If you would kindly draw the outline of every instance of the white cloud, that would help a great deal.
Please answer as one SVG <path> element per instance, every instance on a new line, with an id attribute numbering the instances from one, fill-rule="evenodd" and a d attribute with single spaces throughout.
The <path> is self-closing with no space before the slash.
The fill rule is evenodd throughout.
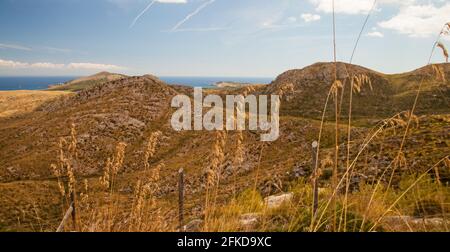
<path id="1" fill-rule="evenodd" d="M 120 70 L 125 68 L 120 66 L 108 64 L 87 63 L 71 63 L 67 65 L 67 68 L 72 69 L 76 69 L 95 70 Z"/>
<path id="2" fill-rule="evenodd" d="M 0 59 L 0 67 L 16 68 L 20 68 L 27 67 L 28 65 L 27 63 L 17 62 L 16 61 L 4 60 Z"/>
<path id="3" fill-rule="evenodd" d="M 37 62 L 39 63 L 34 63 L 30 64 L 26 63 L 24 64 L 28 64 L 28 67 L 31 68 L 35 68 L 52 69 L 62 69 L 66 66 L 63 64 L 57 64 L 45 62 Z"/>
<path id="4" fill-rule="evenodd" d="M 444 24 L 450 21 L 450 2 L 438 7 L 432 4 L 422 5 L 416 5 L 406 6 L 400 9 L 399 13 L 390 19 L 379 23 L 378 25 L 383 28 L 388 29 L 413 37 L 427 37 L 437 35 L 442 28 Z"/>
<path id="5" fill-rule="evenodd" d="M 335 13 L 354 15 L 359 14 L 367 14 L 372 8 L 374 4 L 374 0 L 335 0 Z M 332 13 L 333 8 L 332 7 L 332 0 L 309 0 L 316 8 L 317 11 L 327 13 Z M 415 0 L 377 0 L 378 5 L 389 4 L 409 5 L 415 2 Z"/>
<path id="6" fill-rule="evenodd" d="M 282 29 L 286 28 L 286 29 L 305 26 L 300 22 L 302 18 L 305 22 L 315 21 L 320 19 L 320 16 L 311 14 L 306 14 L 309 16 L 305 17 L 303 13 L 299 18 L 294 16 L 284 17 L 283 15 L 279 14 L 278 15 L 274 15 L 273 17 L 266 19 L 260 25 L 262 29 Z M 305 18 L 309 20 L 310 21 L 306 21 Z"/>
<path id="7" fill-rule="evenodd" d="M 367 36 L 372 37 L 383 38 L 384 36 L 384 34 L 380 32 L 376 31 L 372 31 L 372 32 L 367 33 Z"/>
<path id="8" fill-rule="evenodd" d="M 264 21 L 261 25 L 260 29 L 286 29 L 300 27 L 305 26 L 302 24 L 300 24 L 296 21 L 294 22 L 288 19 L 284 21 L 279 23 L 272 22 L 271 20 Z"/>
<path id="9" fill-rule="evenodd" d="M 58 64 L 47 62 L 43 62 L 31 63 L 15 61 L 7 60 L 0 59 L 0 68 L 10 68 L 33 69 L 71 69 L 94 70 L 120 70 L 125 68 L 120 66 L 108 64 L 88 63 L 76 63 L 62 64 Z"/>
<path id="10" fill-rule="evenodd" d="M 305 13 L 301 15 L 301 18 L 306 22 L 310 22 L 317 21 L 321 19 L 321 16 L 316 14 L 306 13 Z"/>

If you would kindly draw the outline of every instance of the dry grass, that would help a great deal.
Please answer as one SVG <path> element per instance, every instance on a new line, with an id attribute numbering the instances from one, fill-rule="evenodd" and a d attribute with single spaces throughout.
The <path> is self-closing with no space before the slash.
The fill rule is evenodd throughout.
<path id="1" fill-rule="evenodd" d="M 78 183 L 74 173 L 72 164 L 76 163 L 76 141 L 72 140 L 68 147 L 65 141 L 61 140 L 60 159 L 59 165 L 52 165 L 52 169 L 57 180 L 58 186 L 61 193 L 63 213 L 70 203 L 77 205 L 77 225 L 72 228 L 66 226 L 66 230 L 77 231 L 100 232 L 131 232 L 154 231 L 164 231 L 175 230 L 162 219 L 170 212 L 167 208 L 163 208 L 161 202 L 157 202 L 157 196 L 159 189 L 160 171 L 166 167 L 163 162 L 154 167 L 149 167 L 147 158 L 145 173 L 147 175 L 138 179 L 134 187 L 131 197 L 124 197 L 117 189 L 116 184 L 117 178 L 123 166 L 124 155 L 126 147 L 126 143 L 118 143 L 112 156 L 106 163 L 103 174 L 99 179 L 100 191 L 95 192 L 89 190 L 89 183 L 88 179 L 84 179 L 82 183 Z M 149 158 L 155 154 L 157 139 L 161 134 L 161 132 L 155 132 L 150 135 L 146 148 L 146 156 Z M 71 197 L 71 193 L 76 191 L 77 186 L 83 188 L 75 200 Z M 73 125 L 71 139 L 76 139 L 75 134 L 77 134 Z"/>
<path id="2" fill-rule="evenodd" d="M 448 51 L 444 44 L 441 42 L 439 42 L 435 45 L 438 47 L 442 49 L 443 54 L 446 59 L 447 64 L 448 62 L 448 60 L 449 56 Z"/>
<path id="3" fill-rule="evenodd" d="M 170 176 L 170 170 L 184 166 L 186 156 L 201 155 L 197 160 L 208 160 L 195 166 L 206 168 L 201 176 L 192 176 L 186 187 L 201 187 L 195 194 L 192 190 L 185 206 L 193 212 L 187 217 L 201 220 L 200 231 L 303 231 L 316 232 L 323 231 L 338 232 L 359 231 L 363 232 L 380 231 L 448 231 L 450 192 L 444 173 L 450 173 L 450 162 L 446 139 L 440 141 L 439 151 L 431 152 L 433 162 L 421 163 L 420 170 L 415 166 L 419 158 L 409 151 L 411 137 L 414 131 L 420 133 L 422 122 L 416 111 L 426 76 L 419 79 L 411 109 L 381 120 L 372 128 L 355 136 L 354 97 L 366 90 L 376 91 L 369 76 L 350 72 L 346 68 L 347 78 L 338 79 L 336 55 L 335 24 L 333 16 L 334 77 L 328 91 L 320 121 L 307 120 L 307 125 L 316 129 L 308 139 L 295 136 L 281 142 L 256 145 L 251 132 L 237 131 L 233 142 L 230 132 L 220 131 L 210 134 L 177 135 L 167 142 L 161 140 L 168 134 L 155 129 L 138 144 L 129 144 L 124 141 L 118 141 L 106 161 L 101 173 L 88 176 L 77 176 L 77 171 L 80 167 L 79 144 L 75 124 L 71 125 L 70 134 L 59 141 L 57 162 L 50 167 L 55 179 L 53 192 L 59 192 L 61 213 L 72 203 L 76 203 L 78 215 L 72 226 L 66 225 L 67 230 L 97 232 L 177 231 L 177 212 L 173 210 L 176 203 L 173 191 L 163 189 L 164 182 L 174 188 L 173 179 L 164 179 Z M 311 179 L 319 181 L 319 207 L 316 214 L 312 214 L 314 188 L 304 173 L 300 179 L 282 178 L 287 166 L 294 166 L 295 161 L 306 161 L 308 166 L 318 171 Z M 125 167 L 128 149 L 139 149 L 142 159 L 140 170 L 131 172 Z M 315 164 L 308 163 L 310 154 L 301 156 L 302 148 L 293 149 L 316 138 L 319 142 Z M 277 207 L 270 207 L 263 197 L 282 192 L 292 192 L 292 200 L 284 202 Z M 33 215 L 34 222 L 42 232 L 44 225 L 40 208 L 34 205 L 27 211 Z M 445 72 L 437 66 L 429 64 L 435 74 L 435 81 L 446 82 Z M 368 159 L 384 159 L 388 162 L 377 162 L 376 175 L 369 179 L 365 174 L 373 168 Z M 325 119 L 331 98 L 334 103 L 334 121 L 328 123 Z M 344 115 L 342 106 L 344 97 L 348 97 L 348 121 L 344 124 L 341 119 Z M 233 169 L 231 179 L 225 176 L 224 169 L 230 163 Z M 285 129 L 300 129 L 292 126 L 298 119 L 289 118 Z M 248 173 L 240 177 L 237 170 L 245 166 L 251 167 Z M 431 58 L 436 47 L 443 49 L 444 55 L 448 58 L 444 45 L 438 42 L 433 47 Z M 179 163 L 173 162 L 181 148 L 186 154 L 178 157 Z M 190 145 L 207 146 L 203 149 L 183 148 Z M 446 35 L 450 25 L 447 24 L 439 36 Z M 438 124 L 438 130 L 446 130 L 445 126 Z M 175 144 L 185 144 L 179 149 L 174 148 Z M 247 152 L 254 152 L 253 161 Z M 201 138 L 196 142 L 189 142 L 197 137 Z M 168 155 L 158 156 L 164 150 Z M 255 92 L 249 88 L 243 92 Z M 124 179 L 133 174 L 133 179 Z M 331 177 L 326 174 L 331 169 Z M 262 192 L 268 186 L 268 192 Z"/>
<path id="4" fill-rule="evenodd" d="M 38 107 L 43 104 L 43 103 L 61 96 L 71 94 L 68 92 L 63 92 L 41 91 L 22 90 L 18 91 L 0 91 L 0 119 L 8 117 L 16 116 L 31 112 Z"/>
<path id="5" fill-rule="evenodd" d="M 215 142 L 210 162 L 211 164 L 208 168 L 206 172 L 206 191 L 204 211 L 204 231 L 210 231 L 209 227 L 211 215 L 212 215 L 216 212 L 217 198 L 219 193 L 219 189 L 222 170 L 222 166 L 225 160 L 225 147 L 227 139 L 227 132 L 222 130 L 223 131 L 216 131 L 215 136 Z"/>

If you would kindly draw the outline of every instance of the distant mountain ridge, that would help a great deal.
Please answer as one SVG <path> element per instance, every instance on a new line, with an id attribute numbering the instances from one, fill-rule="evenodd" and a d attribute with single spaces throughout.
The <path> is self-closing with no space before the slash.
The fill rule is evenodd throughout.
<path id="1" fill-rule="evenodd" d="M 60 87 L 77 92 L 64 92 L 19 115 L 0 118 L 0 193 L 7 196 L 0 197 L 0 229 L 22 230 L 23 226 L 18 226 L 16 217 L 23 215 L 16 209 L 40 209 L 39 218 L 53 220 L 50 224 L 54 231 L 61 220 L 61 200 L 56 179 L 52 170 L 52 164 L 57 164 L 61 158 L 60 152 L 62 143 L 76 142 L 76 157 L 73 161 L 74 169 L 81 189 L 102 198 L 106 195 L 99 179 L 109 167 L 108 163 L 116 157 L 118 143 L 126 144 L 123 156 L 123 162 L 115 180 L 120 197 L 129 198 L 133 197 L 136 181 L 149 179 L 149 171 L 159 166 L 157 198 L 175 208 L 179 171 L 182 167 L 186 173 L 186 208 L 189 218 L 202 216 L 204 212 L 198 205 L 199 200 L 204 198 L 206 173 L 212 159 L 217 136 L 214 131 L 175 131 L 171 126 L 171 117 L 176 109 L 171 107 L 171 101 L 174 96 L 181 94 L 192 96 L 193 87 L 169 85 L 153 75 L 135 77 L 106 73 L 99 74 L 70 82 Z M 287 71 L 276 78 L 271 85 L 257 85 L 235 89 L 205 89 L 205 94 L 229 95 L 234 94 L 280 94 L 282 98 L 280 120 L 280 137 L 277 141 L 261 144 L 257 131 L 243 131 L 243 153 L 244 161 L 240 167 L 233 166 L 239 135 L 232 131 L 227 133 L 224 161 L 219 170 L 222 191 L 217 195 L 225 199 L 237 191 L 255 187 L 265 196 L 276 194 L 283 188 L 290 188 L 292 182 L 311 177 L 311 143 L 317 139 L 321 122 L 320 118 L 334 75 L 334 63 L 318 63 L 302 69 Z M 343 82 L 351 74 L 366 74 L 372 81 L 373 90 L 364 86 L 360 93 L 354 95 L 351 157 L 356 156 L 360 146 L 377 123 L 399 112 L 411 109 L 420 80 L 424 79 L 416 114 L 423 114 L 417 127 L 411 127 L 411 135 L 405 143 L 405 156 L 411 164 L 410 170 L 423 171 L 449 153 L 450 143 L 448 139 L 450 115 L 450 106 L 446 105 L 450 96 L 448 83 L 436 78 L 430 67 L 396 75 L 387 75 L 358 66 L 338 63 L 338 76 Z M 386 131 L 379 143 L 374 142 L 364 155 L 366 164 L 362 162 L 354 168 L 357 173 L 355 184 L 367 179 L 373 181 L 392 160 L 389 154 L 396 155 L 403 134 L 397 134 Z M 334 117 L 334 100 L 330 98 L 327 119 L 324 124 L 321 146 L 323 157 L 335 151 L 334 140 L 335 126 L 331 122 Z M 160 140 L 150 161 L 144 157 L 154 132 L 161 132 Z M 344 89 L 341 118 L 347 116 L 349 87 L 347 82 Z M 23 217 L 19 223 L 35 223 L 36 217 L 32 214 Z M 340 120 L 340 136 L 345 138 L 347 129 L 345 120 Z M 449 78 L 449 64 L 441 65 L 446 78 Z M 7 97 L 3 103 L 18 102 Z M 89 183 L 89 189 L 82 189 L 83 182 Z M 339 162 L 345 165 L 345 153 Z M 325 167 L 322 174 L 332 174 Z M 379 155 L 381 147 L 386 154 Z M 72 124 L 76 133 L 71 132 Z M 322 189 L 327 182 L 323 180 Z"/>
<path id="2" fill-rule="evenodd" d="M 414 100 L 419 83 L 423 80 L 422 90 L 420 97 L 421 101 L 416 113 L 436 113 L 449 110 L 450 89 L 446 82 L 437 77 L 430 65 L 410 72 L 399 74 L 385 74 L 359 66 L 338 62 L 337 67 L 337 78 L 344 83 L 344 94 L 342 104 L 342 113 L 346 114 L 349 91 L 349 76 L 363 74 L 371 78 L 372 88 L 364 86 L 359 94 L 355 94 L 353 107 L 355 116 L 369 116 L 378 115 L 383 117 L 395 111 L 403 111 L 410 108 Z M 286 71 L 280 75 L 266 88 L 265 93 L 272 93 L 283 94 L 284 98 L 282 109 L 287 114 L 297 115 L 316 118 L 320 117 L 330 88 L 334 80 L 334 71 L 335 67 L 333 63 L 317 63 L 304 68 Z M 450 64 L 438 64 L 436 65 L 442 72 L 445 80 L 450 78 Z M 328 116 L 333 116 L 331 112 Z"/>
<path id="3" fill-rule="evenodd" d="M 86 89 L 95 85 L 126 78 L 128 76 L 120 74 L 105 72 L 101 72 L 90 76 L 84 77 L 73 80 L 68 82 L 61 85 L 53 85 L 49 87 L 49 90 L 56 91 L 70 91 L 77 92 Z"/>
<path id="4" fill-rule="evenodd" d="M 193 95 L 191 87 L 169 85 L 152 75 L 133 77 L 103 72 L 95 75 L 70 82 L 62 87 L 79 91 L 44 103 L 34 111 L 4 124 L 12 123 L 13 127 L 0 127 L 0 138 L 4 144 L 0 149 L 0 154 L 7 153 L 9 157 L 2 160 L 6 166 L 19 167 L 23 171 L 11 176 L 0 171 L 0 180 L 13 180 L 18 177 L 27 178 L 31 170 L 45 171 L 50 161 L 54 162 L 54 149 L 59 137 L 67 134 L 71 123 L 75 123 L 80 137 L 80 153 L 83 157 L 85 173 L 90 174 L 97 172 L 105 160 L 96 158 L 101 152 L 103 157 L 113 149 L 114 143 L 124 141 L 136 146 L 142 143 L 144 137 L 158 125 L 162 125 L 166 131 L 170 131 L 171 98 L 179 94 Z M 338 77 L 343 79 L 352 74 L 364 74 L 370 77 L 373 89 L 364 86 L 360 93 L 354 95 L 353 108 L 353 116 L 355 120 L 362 118 L 379 119 L 389 117 L 396 113 L 410 109 L 414 101 L 418 83 L 408 79 L 424 72 L 425 80 L 416 113 L 427 114 L 450 113 L 450 106 L 446 105 L 450 97 L 449 86 L 438 81 L 424 69 L 398 75 L 386 75 L 360 66 L 338 63 Z M 334 74 L 334 63 L 318 63 L 302 69 L 287 71 L 276 78 L 271 85 L 254 85 L 247 94 L 282 94 L 281 116 L 295 116 L 309 120 L 320 118 Z M 346 84 L 342 101 L 342 117 L 347 116 L 349 88 Z M 243 93 L 248 87 L 237 89 L 210 90 L 221 95 Z M 329 119 L 334 119 L 334 106 L 331 98 L 327 115 Z M 24 142 L 34 142 L 23 148 L 16 148 Z M 37 158 L 46 162 L 30 162 Z M 450 64 L 440 65 L 448 70 Z M 26 152 L 27 158 L 16 159 L 13 157 L 23 157 Z M 130 164 L 130 167 L 136 168 L 136 164 Z M 406 86 L 409 92 L 404 92 Z M 78 85 L 84 85 L 83 89 Z M 44 135 L 46 140 L 42 140 Z"/>

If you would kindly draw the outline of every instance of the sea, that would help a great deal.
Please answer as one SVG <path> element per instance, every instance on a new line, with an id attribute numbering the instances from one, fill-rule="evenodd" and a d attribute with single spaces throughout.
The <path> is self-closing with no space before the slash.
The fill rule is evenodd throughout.
<path id="1" fill-rule="evenodd" d="M 49 85 L 60 84 L 79 78 L 80 77 L 74 76 L 50 77 L 44 77 L 41 76 L 37 77 L 0 77 L 0 90 L 4 91 L 17 90 L 43 90 L 47 89 Z M 273 78 L 249 77 L 171 77 L 163 76 L 159 78 L 168 84 L 177 85 L 182 85 L 196 87 L 211 88 L 215 83 L 223 81 L 228 82 L 248 83 L 255 84 L 268 84 L 272 82 Z"/>

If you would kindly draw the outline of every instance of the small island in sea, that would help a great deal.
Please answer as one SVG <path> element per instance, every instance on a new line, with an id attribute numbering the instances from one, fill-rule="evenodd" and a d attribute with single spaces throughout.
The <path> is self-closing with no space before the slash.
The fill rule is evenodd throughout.
<path id="1" fill-rule="evenodd" d="M 251 83 L 245 83 L 229 81 L 220 81 L 213 84 L 213 86 L 217 88 L 240 88 L 246 86 L 253 85 L 257 85 L 259 84 Z"/>

